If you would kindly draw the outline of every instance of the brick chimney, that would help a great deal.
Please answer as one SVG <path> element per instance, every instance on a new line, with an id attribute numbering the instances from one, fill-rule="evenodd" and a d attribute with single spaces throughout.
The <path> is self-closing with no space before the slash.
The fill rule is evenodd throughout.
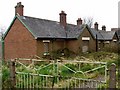
<path id="1" fill-rule="evenodd" d="M 77 25 L 82 25 L 82 19 L 80 18 L 78 18 L 77 23 Z"/>
<path id="2" fill-rule="evenodd" d="M 102 27 L 102 30 L 106 31 L 106 26 L 104 24 Z"/>
<path id="3" fill-rule="evenodd" d="M 24 6 L 20 3 L 22 2 L 18 2 L 16 6 L 15 7 L 15 15 L 18 14 L 21 16 L 23 16 L 23 10 Z"/>
<path id="4" fill-rule="evenodd" d="M 63 11 L 61 11 L 60 15 L 59 13 L 60 17 L 60 24 L 64 26 L 65 29 L 67 24 L 66 20 L 66 16 L 67 14 Z"/>
<path id="5" fill-rule="evenodd" d="M 94 27 L 94 29 L 98 30 L 98 24 L 99 23 L 95 22 Z"/>

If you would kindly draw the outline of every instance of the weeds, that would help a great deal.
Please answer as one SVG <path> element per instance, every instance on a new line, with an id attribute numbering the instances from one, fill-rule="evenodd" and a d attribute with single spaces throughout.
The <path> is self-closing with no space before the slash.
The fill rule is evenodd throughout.
<path id="1" fill-rule="evenodd" d="M 57 83 L 57 79 L 60 83 L 58 84 L 66 84 L 67 86 L 66 82 L 69 82 L 67 81 L 72 80 L 71 77 L 84 78 L 90 79 L 99 77 L 101 74 L 101 78 L 104 74 L 104 70 L 102 69 L 97 70 L 93 72 L 86 73 L 85 76 L 82 72 L 83 72 L 90 70 L 96 67 L 97 65 L 81 63 L 79 68 L 79 64 L 77 63 L 63 63 L 59 65 L 55 64 L 48 65 L 50 62 L 40 62 L 42 63 L 37 63 L 33 65 L 27 69 L 18 65 L 16 65 L 16 70 L 19 71 L 27 73 L 37 73 L 47 75 L 55 76 L 53 80 L 53 77 L 49 78 L 47 78 L 48 81 L 45 81 L 46 79 L 45 77 L 38 77 L 34 78 L 35 83 L 40 82 L 39 84 L 42 85 L 38 87 L 40 87 L 44 84 L 48 86 L 50 86 L 54 83 L 56 86 L 56 87 L 61 85 L 56 85 Z M 111 64 L 112 63 L 116 63 L 114 64 L 118 65 L 117 58 L 118 58 L 117 55 L 118 54 L 106 52 L 93 52 L 95 53 L 90 53 L 82 54 L 78 56 L 77 55 L 77 60 L 81 60 L 81 59 L 85 60 L 102 61 L 107 62 L 108 68 Z M 4 64 L 2 65 L 3 71 L 2 69 L 3 78 L 2 80 L 3 84 L 2 84 L 4 88 L 10 87 L 10 73 L 8 64 Z M 53 51 L 53 55 L 54 59 L 60 59 L 62 55 L 60 54 L 64 51 L 58 50 L 60 51 L 54 52 Z M 75 59 L 70 55 L 73 53 L 66 49 L 64 56 L 65 57 Z M 71 81 L 70 86 L 71 87 L 75 86 L 75 82 L 73 81 Z M 20 76 L 17 76 L 16 80 L 20 80 Z M 23 85 L 24 81 L 21 81 L 22 84 L 20 85 Z M 47 68 L 42 68 L 47 65 L 49 66 L 45 67 Z M 34 68 L 39 69 L 35 71 Z M 103 85 L 103 87 L 107 87 L 105 86 Z M 75 56 L 75 55 L 76 54 L 72 55 Z M 118 73 L 117 76 L 119 76 Z M 27 78 L 27 76 L 25 76 L 26 78 Z M 83 71 L 81 72 L 78 71 Z M 64 58 L 63 59 L 64 61 Z M 56 68 L 53 68 L 54 67 Z M 67 67 L 69 68 L 66 68 Z M 77 81 L 76 82 L 77 84 Z M 42 83 L 43 82 L 45 83 Z"/>

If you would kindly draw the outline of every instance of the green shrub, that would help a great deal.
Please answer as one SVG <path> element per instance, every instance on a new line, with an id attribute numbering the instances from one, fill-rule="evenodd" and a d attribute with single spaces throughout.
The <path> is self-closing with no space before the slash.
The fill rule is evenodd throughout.
<path id="1" fill-rule="evenodd" d="M 60 49 L 56 51 L 52 51 L 50 57 L 51 55 L 51 59 L 60 59 L 60 57 L 64 57 L 63 56 L 68 58 L 69 57 L 74 57 L 76 54 L 72 51 L 68 50 L 70 49 L 65 48 L 64 49 Z"/>
<path id="2" fill-rule="evenodd" d="M 2 65 L 2 88 L 10 88 L 11 86 L 10 79 L 10 75 L 9 66 L 8 68 L 7 64 L 3 64 L 5 65 Z"/>
<path id="3" fill-rule="evenodd" d="M 92 67 L 90 64 L 84 64 L 83 68 L 82 66 L 81 69 L 83 72 L 86 71 L 90 70 Z"/>
<path id="4" fill-rule="evenodd" d="M 114 53 L 118 52 L 118 45 L 110 44 L 109 45 L 105 45 L 104 49 L 103 50 L 103 51 L 112 52 L 116 52 Z"/>
<path id="5" fill-rule="evenodd" d="M 62 50 L 58 49 L 60 50 L 54 51 L 51 52 L 51 57 L 50 55 L 51 59 L 59 59 L 62 55 Z"/>

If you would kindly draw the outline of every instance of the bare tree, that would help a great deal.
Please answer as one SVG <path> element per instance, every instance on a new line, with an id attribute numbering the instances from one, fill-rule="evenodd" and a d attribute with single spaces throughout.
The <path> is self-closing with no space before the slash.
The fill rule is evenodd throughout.
<path id="1" fill-rule="evenodd" d="M 1 39 L 6 30 L 6 27 L 5 26 L 1 26 L 0 29 L 0 39 Z"/>
<path id="2" fill-rule="evenodd" d="M 3 59 L 3 53 L 4 53 L 4 50 L 3 50 L 3 36 L 6 29 L 5 27 L 0 26 L 0 61 L 2 61 L 1 59 Z M 1 84 L 0 84 L 0 87 L 1 87 Z M 0 66 L 2 66 L 2 65 L 0 65 Z M 2 72 L 0 71 L 0 73 Z M 1 80 L 1 77 L 0 77 Z M 0 63 L 1 64 L 1 62 Z M 1 67 L 0 68 L 1 69 Z M 2 83 L 0 82 L 0 83 Z M 0 89 L 1 89 L 1 88 Z"/>
<path id="3" fill-rule="evenodd" d="M 88 17 L 83 19 L 84 23 L 85 24 L 86 24 L 90 27 L 92 27 L 93 23 L 93 18 L 92 17 Z"/>

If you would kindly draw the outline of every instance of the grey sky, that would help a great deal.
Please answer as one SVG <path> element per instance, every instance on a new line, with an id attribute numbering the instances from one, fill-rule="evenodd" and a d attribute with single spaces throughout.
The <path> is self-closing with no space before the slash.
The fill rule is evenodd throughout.
<path id="1" fill-rule="evenodd" d="M 106 25 L 107 30 L 110 30 L 110 28 L 117 27 L 118 27 L 118 1 L 120 0 L 1 0 L 0 7 L 0 11 L 1 15 L 0 20 L 0 27 L 5 28 L 7 29 L 10 24 L 12 21 L 15 15 L 15 13 L 14 8 L 17 3 L 18 2 L 22 2 L 22 3 L 24 6 L 24 14 L 25 16 L 29 16 L 41 18 L 46 19 L 57 21 L 59 21 L 59 14 L 61 11 L 62 10 L 66 12 L 67 14 L 67 22 L 70 23 L 76 24 L 76 20 L 79 18 L 83 18 L 81 19 L 88 17 L 92 17 L 94 22 L 98 22 L 99 24 L 99 29 L 101 29 L 102 25 Z"/>

